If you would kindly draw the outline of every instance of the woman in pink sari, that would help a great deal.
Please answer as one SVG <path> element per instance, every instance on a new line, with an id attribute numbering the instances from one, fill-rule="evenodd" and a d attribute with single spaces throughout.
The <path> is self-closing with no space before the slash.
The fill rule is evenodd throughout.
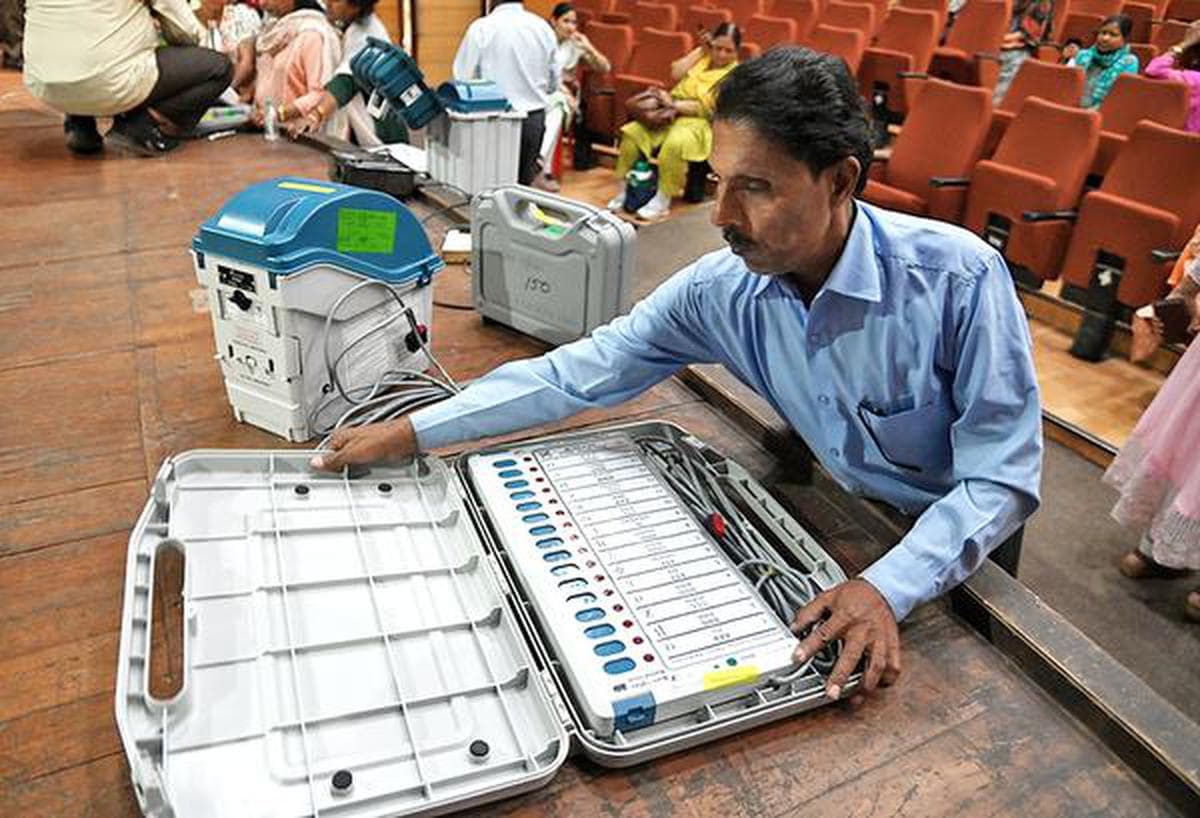
<path id="1" fill-rule="evenodd" d="M 331 78 L 341 59 L 341 39 L 315 0 L 263 0 L 262 8 L 277 19 L 265 26 L 257 37 L 254 94 L 254 120 L 261 126 L 265 119 L 266 103 L 271 102 L 276 108 L 278 121 L 282 123 L 307 116 L 321 98 L 324 86 Z"/>
<path id="2" fill-rule="evenodd" d="M 1120 523 L 1141 528 L 1144 532 L 1139 546 L 1122 557 L 1119 567 L 1123 574 L 1132 578 L 1175 575 L 1200 568 L 1200 342 L 1193 340 L 1105 475 L 1104 480 L 1121 492 L 1111 514 Z M 1183 273 L 1171 296 L 1184 299 L 1190 316 L 1192 333 L 1200 329 L 1200 226 L 1180 261 Z M 1187 594 L 1185 612 L 1189 619 L 1200 622 L 1200 587 Z"/>

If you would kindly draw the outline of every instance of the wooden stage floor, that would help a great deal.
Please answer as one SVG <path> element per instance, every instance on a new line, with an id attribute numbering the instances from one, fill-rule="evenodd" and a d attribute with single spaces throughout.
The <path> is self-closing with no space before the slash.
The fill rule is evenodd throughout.
<path id="1" fill-rule="evenodd" d="M 131 816 L 137 811 L 114 721 L 114 688 L 127 537 L 163 456 L 196 447 L 279 448 L 279 439 L 232 421 L 213 353 L 209 318 L 192 293 L 197 287 L 186 248 L 198 224 L 246 184 L 285 173 L 324 178 L 324 160 L 303 147 L 245 136 L 192 143 L 164 159 L 75 159 L 65 153 L 58 119 L 0 95 L 0 357 L 0 658 L 0 814 L 16 816 Z M 838 705 L 626 771 L 608 771 L 574 760 L 545 789 L 474 813 L 504 815 L 744 816 L 819 815 L 1003 816 L 1149 816 L 1174 814 L 1165 801 L 942 602 L 919 610 L 904 627 L 905 671 L 901 683 L 856 709 Z M 585 413 L 570 425 L 648 416 L 673 420 L 701 433 L 761 478 L 787 490 L 789 467 L 674 379 L 614 411 Z M 434 349 L 457 378 L 470 378 L 505 360 L 537 353 L 541 346 L 501 327 L 482 325 L 473 312 L 437 309 L 433 324 Z M 796 489 L 801 513 L 851 572 L 877 544 L 857 522 L 810 489 Z M 449 269 L 436 280 L 438 300 L 466 304 L 468 280 L 461 270 Z"/>

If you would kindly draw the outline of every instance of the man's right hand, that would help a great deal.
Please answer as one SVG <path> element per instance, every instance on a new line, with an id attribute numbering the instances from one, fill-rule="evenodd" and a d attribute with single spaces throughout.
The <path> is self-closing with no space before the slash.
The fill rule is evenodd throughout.
<path id="1" fill-rule="evenodd" d="M 339 471 L 344 467 L 354 465 L 365 465 L 387 460 L 404 460 L 417 452 L 416 434 L 411 422 L 406 416 L 392 421 L 340 429 L 335 432 L 330 441 L 330 451 L 321 452 L 310 461 L 313 468 L 326 471 Z"/>

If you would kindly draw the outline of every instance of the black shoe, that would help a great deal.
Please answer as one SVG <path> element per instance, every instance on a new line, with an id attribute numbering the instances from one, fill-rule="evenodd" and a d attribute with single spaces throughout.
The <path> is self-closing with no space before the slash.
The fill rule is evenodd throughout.
<path id="1" fill-rule="evenodd" d="M 88 155 L 98 153 L 103 149 L 104 141 L 98 131 L 95 117 L 68 115 L 64 123 L 64 131 L 66 135 L 66 143 L 69 150 L 78 155 Z"/>
<path id="2" fill-rule="evenodd" d="M 163 134 L 156 125 L 141 118 L 136 119 L 119 117 L 114 120 L 113 126 L 105 136 L 106 144 L 142 157 L 150 157 L 171 151 L 179 146 L 179 140 Z"/>

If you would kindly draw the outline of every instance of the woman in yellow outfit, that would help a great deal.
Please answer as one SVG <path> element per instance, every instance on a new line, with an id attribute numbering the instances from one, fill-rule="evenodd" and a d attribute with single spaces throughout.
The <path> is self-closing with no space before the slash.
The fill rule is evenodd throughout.
<path id="1" fill-rule="evenodd" d="M 671 93 L 676 118 L 665 128 L 651 130 L 640 122 L 632 121 L 623 126 L 616 172 L 623 186 L 608 206 L 615 211 L 625 205 L 625 176 L 640 157 L 658 156 L 658 189 L 654 198 L 636 212 L 640 218 L 651 219 L 667 215 L 672 198 L 682 193 L 686 180 L 688 163 L 708 160 L 712 144 L 711 118 L 718 84 L 737 64 L 737 56 L 742 34 L 734 23 L 722 23 L 714 31 L 701 34 L 701 44 L 671 65 L 672 76 L 677 82 Z"/>

